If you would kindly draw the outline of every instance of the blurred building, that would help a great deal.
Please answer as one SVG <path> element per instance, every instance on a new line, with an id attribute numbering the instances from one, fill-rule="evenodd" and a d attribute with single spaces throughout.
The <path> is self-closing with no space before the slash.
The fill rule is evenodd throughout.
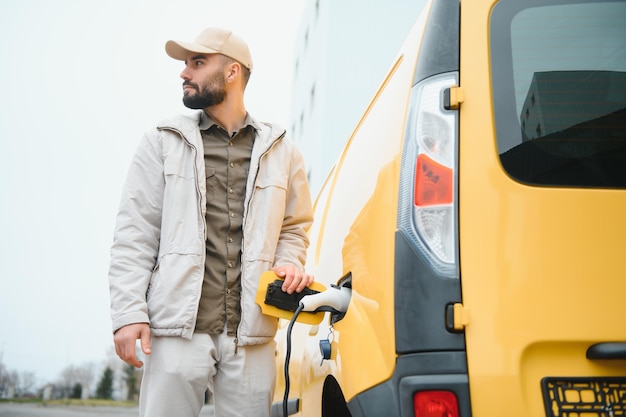
<path id="1" fill-rule="evenodd" d="M 295 55 L 290 134 L 304 155 L 313 197 L 315 197 L 364 111 L 383 80 L 424 3 L 426 0 L 310 0 L 305 4 L 300 29 L 295 44 Z"/>

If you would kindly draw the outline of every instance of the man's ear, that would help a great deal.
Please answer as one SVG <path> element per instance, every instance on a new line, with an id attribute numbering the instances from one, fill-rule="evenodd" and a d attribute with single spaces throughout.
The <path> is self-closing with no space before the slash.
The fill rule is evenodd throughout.
<path id="1" fill-rule="evenodd" d="M 238 62 L 234 62 L 227 66 L 228 70 L 226 75 L 227 81 L 231 82 L 235 80 L 237 76 L 241 74 L 241 66 Z"/>

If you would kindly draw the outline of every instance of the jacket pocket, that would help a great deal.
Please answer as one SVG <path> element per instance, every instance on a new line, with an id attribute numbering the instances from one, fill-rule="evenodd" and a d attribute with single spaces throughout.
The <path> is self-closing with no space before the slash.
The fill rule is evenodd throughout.
<path id="1" fill-rule="evenodd" d="M 200 194 L 198 188 L 202 186 L 196 179 L 195 165 L 193 159 L 179 157 L 179 155 L 173 154 L 164 159 L 164 168 L 165 186 L 163 192 L 163 197 L 160 242 L 160 252 L 161 256 L 172 252 L 197 253 L 196 245 L 204 241 L 200 230 L 201 220 Z"/>
<path id="2" fill-rule="evenodd" d="M 158 329 L 179 329 L 191 327 L 197 310 L 204 269 L 201 255 L 181 254 L 174 253 L 163 256 L 158 270 L 153 282 L 153 287 L 150 291 L 150 295 L 147 302 L 149 316 L 152 327 Z"/>
<path id="3" fill-rule="evenodd" d="M 246 250 L 246 259 L 251 260 L 261 260 L 273 262 L 279 237 L 283 227 L 285 212 L 287 193 L 287 182 L 286 178 L 278 177 L 268 177 L 257 182 L 251 202 L 246 223 L 246 235 L 253 237 L 246 241 L 247 245 Z"/>
<path id="4" fill-rule="evenodd" d="M 267 188 L 276 187 L 285 191 L 286 191 L 288 184 L 288 179 L 282 176 L 268 176 L 270 177 L 259 178 L 256 185 L 257 189 L 265 189 Z"/>
<path id="5" fill-rule="evenodd" d="M 193 162 L 193 158 L 189 155 L 185 154 L 179 154 L 171 153 L 164 157 L 163 168 L 165 177 L 176 177 L 187 180 L 193 179 L 195 175 Z"/>

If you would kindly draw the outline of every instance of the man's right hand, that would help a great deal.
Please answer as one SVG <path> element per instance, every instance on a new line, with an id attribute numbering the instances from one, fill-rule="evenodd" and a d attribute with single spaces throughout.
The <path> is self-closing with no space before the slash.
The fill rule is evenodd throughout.
<path id="1" fill-rule="evenodd" d="M 148 323 L 135 323 L 119 328 L 114 334 L 114 342 L 117 355 L 125 362 L 137 368 L 143 367 L 143 362 L 138 360 L 136 356 L 136 341 L 138 338 L 141 342 L 141 348 L 144 354 L 148 355 L 151 353 L 150 340 L 150 329 Z"/>

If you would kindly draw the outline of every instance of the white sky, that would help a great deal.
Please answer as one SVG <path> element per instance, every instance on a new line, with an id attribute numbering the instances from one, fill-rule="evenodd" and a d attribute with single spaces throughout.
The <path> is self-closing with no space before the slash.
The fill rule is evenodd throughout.
<path id="1" fill-rule="evenodd" d="M 163 49 L 167 39 L 192 40 L 205 26 L 229 27 L 249 43 L 255 67 L 246 95 L 248 109 L 255 117 L 288 126 L 294 38 L 306 0 L 107 0 L 3 0 L 0 5 L 0 210 L 0 360 L 10 370 L 34 372 L 41 383 L 54 381 L 66 366 L 103 362 L 112 343 L 107 280 L 109 253 L 117 207 L 128 164 L 141 135 L 161 118 L 186 111 L 181 101 L 181 63 L 168 58 Z"/>

